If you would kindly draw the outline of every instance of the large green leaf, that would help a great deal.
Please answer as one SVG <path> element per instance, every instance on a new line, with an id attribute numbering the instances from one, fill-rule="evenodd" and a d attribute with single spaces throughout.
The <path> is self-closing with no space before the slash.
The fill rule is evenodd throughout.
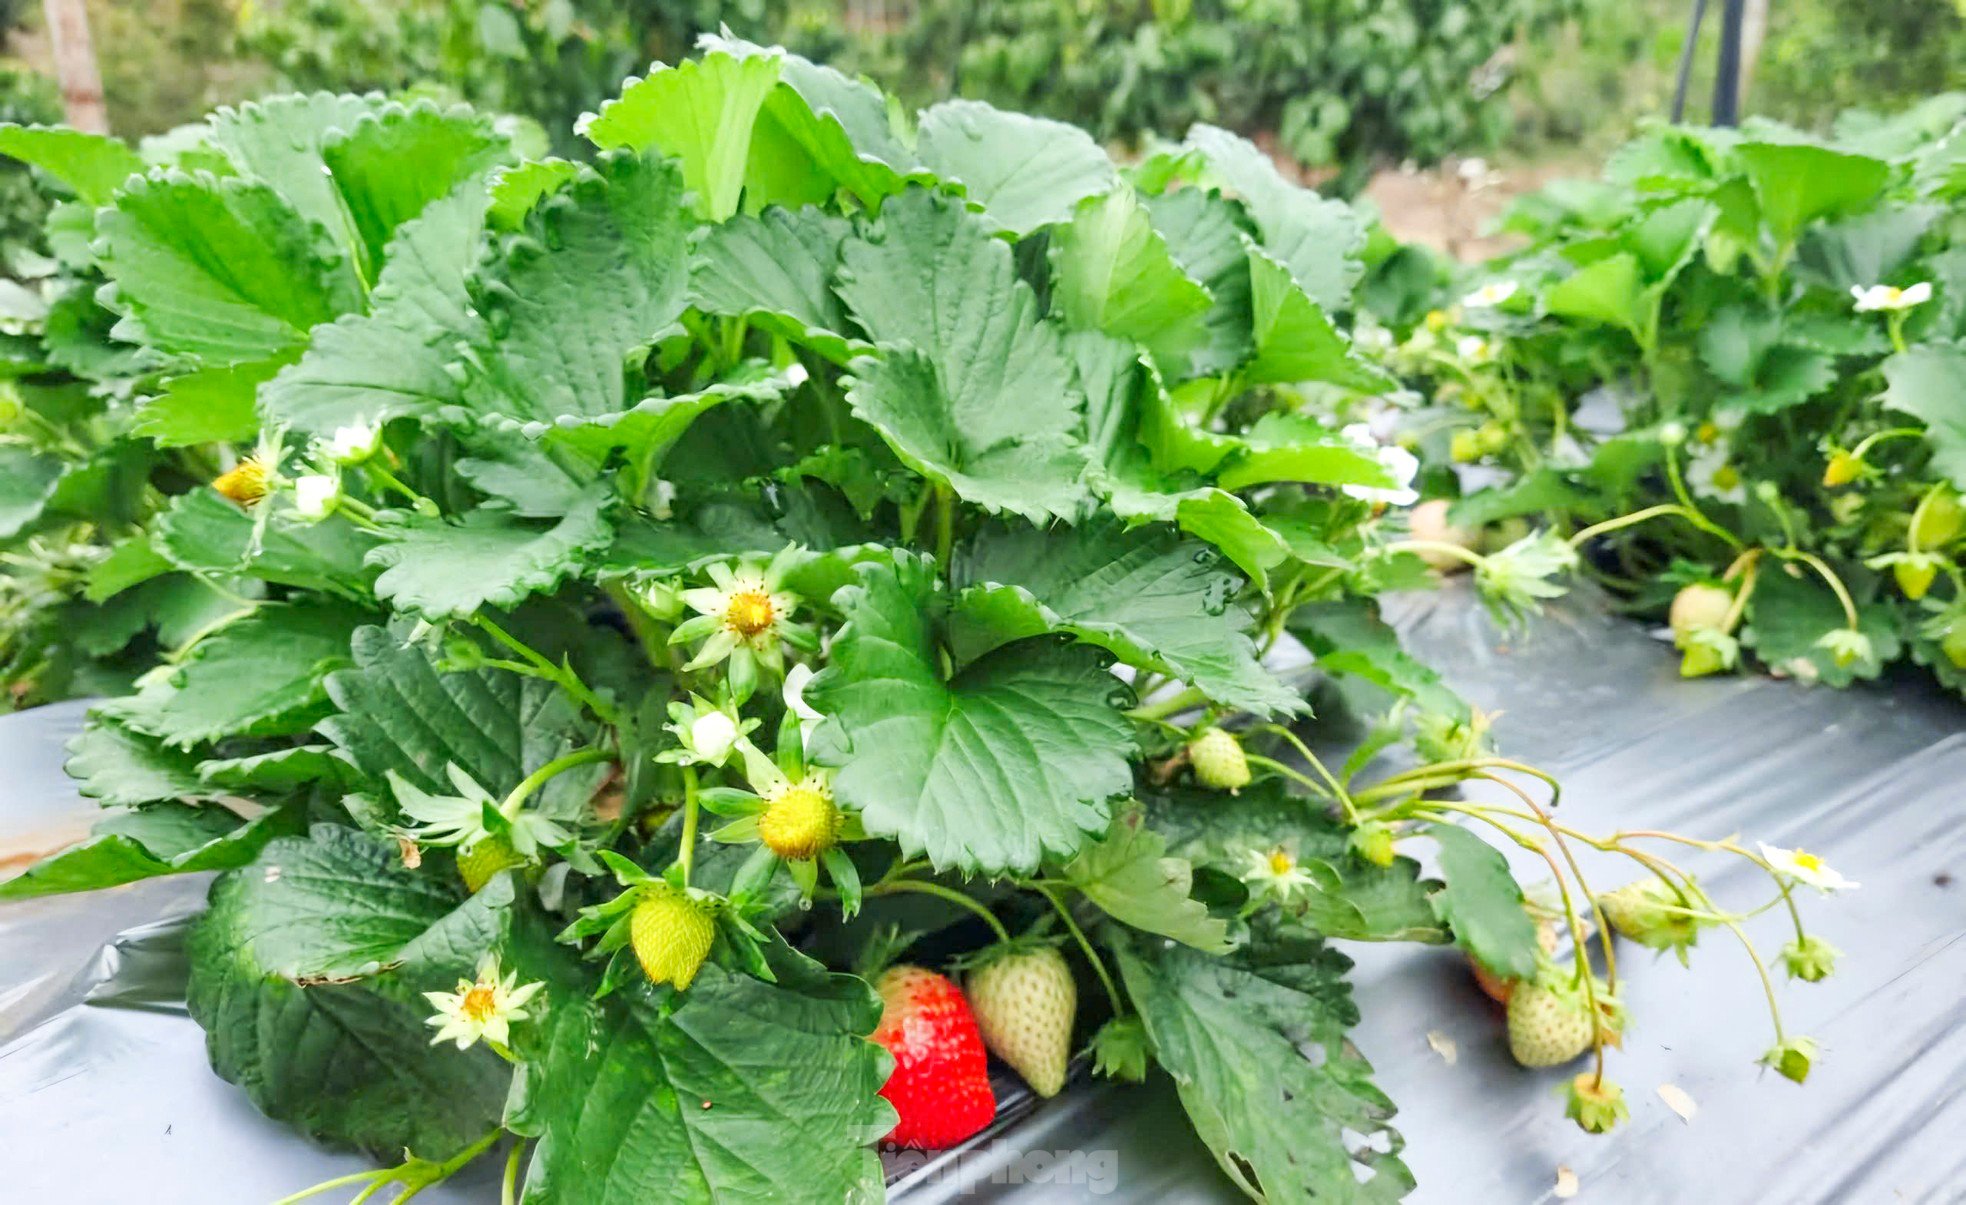
<path id="1" fill-rule="evenodd" d="M 208 368 L 164 381 L 159 394 L 144 401 L 132 425 L 132 433 L 149 438 L 160 447 L 187 447 L 210 443 L 235 443 L 250 440 L 259 429 L 254 399 L 259 388 L 292 361 L 287 355 L 272 360 Z"/>
<path id="2" fill-rule="evenodd" d="M 919 151 L 923 162 L 946 182 L 959 184 L 992 224 L 1020 236 L 1069 217 L 1081 199 L 1111 190 L 1117 182 L 1117 171 L 1099 144 L 1077 126 L 997 109 L 979 101 L 952 99 L 936 104 L 922 113 L 919 128 Z"/>
<path id="3" fill-rule="evenodd" d="M 73 190 L 84 203 L 92 207 L 108 204 L 117 189 L 130 177 L 145 170 L 141 158 L 124 144 L 109 137 L 61 127 L 27 126 L 0 123 L 0 153 L 37 167 Z"/>
<path id="4" fill-rule="evenodd" d="M 1152 225 L 1147 212 L 1130 189 L 1120 187 L 1081 202 L 1071 220 L 1052 233 L 1053 307 L 1073 329 L 1101 331 L 1145 345 L 1163 365 L 1179 369 L 1185 362 L 1187 353 L 1208 331 L 1193 319 L 1210 309 L 1210 292 L 1186 275 Z"/>
<path id="5" fill-rule="evenodd" d="M 68 744 L 69 759 L 64 767 L 83 796 L 97 799 L 101 804 L 132 806 L 146 803 L 206 797 L 216 793 L 197 775 L 197 756 L 167 747 L 154 738 L 134 731 L 112 716 L 98 716 Z"/>
<path id="6" fill-rule="evenodd" d="M 11 539 L 40 518 L 64 471 L 61 460 L 17 445 L 0 445 L 0 539 Z"/>
<path id="7" fill-rule="evenodd" d="M 1142 791 L 1149 823 L 1166 839 L 1170 854 L 1238 878 L 1247 870 L 1252 856 L 1283 849 L 1310 875 L 1303 889 L 1279 910 L 1284 922 L 1324 936 L 1357 940 L 1443 943 L 1450 939 L 1429 902 L 1436 884 L 1421 878 L 1417 862 L 1403 857 L 1384 869 L 1364 862 L 1349 850 L 1350 831 L 1331 817 L 1322 802 L 1288 790 L 1283 779 L 1268 778 L 1229 796 L 1197 786 L 1174 786 Z"/>
<path id="8" fill-rule="evenodd" d="M 1922 420 L 1927 425 L 1926 439 L 1932 449 L 1932 465 L 1959 487 L 1966 488 L 1966 344 L 1923 344 L 1889 358 L 1882 367 L 1888 385 L 1883 397 L 1884 405 Z"/>
<path id="9" fill-rule="evenodd" d="M 1241 489 L 1253 485 L 1284 481 L 1326 485 L 1356 485 L 1389 489 L 1396 484 L 1377 456 L 1342 433 L 1333 431 L 1302 415 L 1274 412 L 1263 417 L 1248 431 L 1242 445 L 1219 473 L 1218 482 L 1224 489 Z"/>
<path id="10" fill-rule="evenodd" d="M 1804 227 L 1815 220 L 1843 216 L 1872 208 L 1878 203 L 1891 166 L 1882 160 L 1865 155 L 1846 153 L 1811 144 L 1784 142 L 1744 142 L 1734 149 L 1746 168 L 1766 223 L 1779 241 L 1791 245 Z"/>
<path id="11" fill-rule="evenodd" d="M 1144 198 L 1154 227 L 1183 271 L 1206 288 L 1213 299 L 1202 321 L 1208 335 L 1204 343 L 1190 352 L 1188 370 L 1197 375 L 1216 375 L 1241 362 L 1252 348 L 1251 280 L 1245 249 L 1245 236 L 1235 204 L 1218 195 L 1195 187 Z"/>
<path id="12" fill-rule="evenodd" d="M 248 823 L 223 807 L 160 803 L 111 814 L 95 825 L 91 838 L 42 859 L 0 885 L 0 900 L 100 889 L 164 875 L 232 869 L 250 862 L 269 839 L 297 830 L 300 812 L 290 809 L 268 810 Z"/>
<path id="13" fill-rule="evenodd" d="M 361 296 L 352 273 L 282 197 L 267 185 L 237 178 L 221 179 L 172 171 L 131 179 L 111 207 L 97 213 L 103 268 L 115 284 L 114 305 L 125 317 L 118 327 L 121 336 L 160 351 L 190 356 L 218 365 L 264 361 L 303 347 L 312 328 L 358 307 Z"/>
<path id="14" fill-rule="evenodd" d="M 1266 154 L 1244 138 L 1209 125 L 1197 125 L 1188 132 L 1186 145 L 1203 156 L 1211 179 L 1240 198 L 1256 225 L 1264 248 L 1286 267 L 1307 296 L 1327 313 L 1350 309 L 1352 289 L 1364 271 L 1358 255 L 1364 244 L 1364 228 L 1349 206 L 1342 201 L 1327 200 L 1286 180 Z"/>
<path id="15" fill-rule="evenodd" d="M 873 86 L 779 49 L 769 49 L 736 39 L 706 35 L 698 41 L 702 53 L 728 52 L 743 57 L 770 57 L 779 60 L 780 83 L 768 95 L 753 127 L 745 183 L 746 204 L 755 209 L 774 204 L 790 207 L 827 202 L 843 189 L 869 208 L 902 189 L 908 179 L 922 177 L 917 159 L 892 130 L 886 98 Z"/>
<path id="16" fill-rule="evenodd" d="M 922 474 L 949 484 L 965 499 L 994 511 L 1008 510 L 1034 519 L 1074 514 L 1081 497 L 1082 456 L 1073 437 L 1081 417 L 1071 367 L 1055 329 L 1040 321 L 1035 295 L 1017 275 L 1012 252 L 954 200 L 918 189 L 888 201 L 876 223 L 843 245 L 840 293 L 856 320 L 877 342 L 911 347 L 856 361 L 849 401 L 857 415 L 877 428 L 901 459 Z"/>
<path id="17" fill-rule="evenodd" d="M 1402 1141 L 1389 1124 L 1394 1105 L 1370 1080 L 1371 1069 L 1348 1038 L 1359 1016 L 1345 976 L 1352 962 L 1315 939 L 1279 939 L 1260 934 L 1252 944 L 1223 958 L 1174 943 L 1127 938 L 1115 943 L 1123 980 L 1153 1043 L 1158 1062 L 1174 1079 L 1188 1117 L 1226 1175 L 1253 1198 L 1264 1201 L 1390 1202 L 1400 1200 L 1415 1184 L 1398 1156 Z"/>
<path id="18" fill-rule="evenodd" d="M 387 1159 L 400 1159 L 405 1148 L 424 1158 L 445 1159 L 491 1131 L 500 1121 L 511 1074 L 501 1059 L 483 1047 L 467 1052 L 431 1045 L 423 990 L 447 989 L 470 972 L 478 952 L 440 947 L 433 956 L 410 955 L 392 972 L 343 983 L 315 973 L 297 981 L 277 968 L 371 969 L 368 962 L 392 962 L 405 955 L 404 945 L 442 923 L 461 894 L 409 883 L 435 879 L 403 870 L 394 841 L 321 825 L 310 838 L 271 842 L 257 862 L 218 879 L 209 908 L 190 936 L 189 1011 L 204 1029 L 214 1071 L 241 1086 L 265 1114 L 325 1141 L 357 1145 Z M 483 909 L 482 896 L 505 889 L 495 884 L 459 911 Z M 345 951 L 334 944 L 343 936 L 356 944 Z"/>
<path id="19" fill-rule="evenodd" d="M 1638 335 L 1644 329 L 1639 262 L 1636 256 L 1628 252 L 1619 252 L 1588 265 L 1548 289 L 1544 297 L 1544 304 L 1549 313 L 1582 321 L 1616 326 Z"/>
<path id="20" fill-rule="evenodd" d="M 434 621 L 468 616 L 488 605 L 506 610 L 532 594 L 550 591 L 569 576 L 580 572 L 588 557 L 609 545 L 614 529 L 606 511 L 611 494 L 599 488 L 589 491 L 564 517 L 550 527 L 513 517 L 509 512 L 480 507 L 455 522 L 405 513 L 388 531 L 387 539 L 370 554 L 370 562 L 384 570 L 375 585 L 377 596 L 397 609 Z"/>
<path id="21" fill-rule="evenodd" d="M 775 984 L 706 964 L 687 992 L 668 1004 L 637 987 L 600 1000 L 568 999 L 554 1009 L 550 1030 L 520 1067 L 509 1120 L 516 1132 L 537 1138 L 522 1199 L 533 1205 L 640 1205 L 653 1199 L 676 1203 L 751 1200 L 873 1201 L 881 1195 L 881 1162 L 869 1145 L 893 1125 L 893 1111 L 877 1094 L 893 1065 L 884 1050 L 865 1039 L 881 1016 L 879 1000 L 861 979 L 828 972 L 780 944 L 767 950 Z"/>
<path id="22" fill-rule="evenodd" d="M 370 312 L 345 316 L 316 330 L 299 363 L 277 375 L 259 394 L 259 405 L 266 419 L 324 435 L 342 426 L 381 422 L 402 415 L 429 415 L 459 400 L 459 385 L 447 369 L 455 357 L 455 343 L 476 341 L 480 322 L 470 305 L 465 280 L 479 257 L 486 199 L 482 185 L 473 179 L 402 226 L 385 252 L 385 264 L 369 299 Z"/>
<path id="23" fill-rule="evenodd" d="M 899 552 L 892 563 L 859 566 L 859 583 L 835 599 L 847 620 L 831 648 L 832 667 L 812 686 L 813 703 L 829 716 L 830 747 L 820 758 L 839 768 L 833 785 L 841 803 L 860 812 L 869 832 L 896 838 L 907 855 L 926 854 L 936 866 L 993 874 L 1034 869 L 1045 854 L 1068 858 L 1108 822 L 1111 802 L 1131 789 L 1134 734 L 1122 710 L 1129 692 L 1106 671 L 1103 653 L 1046 639 L 1025 640 L 997 649 L 945 679 L 935 628 L 939 602 L 933 562 Z"/>
<path id="24" fill-rule="evenodd" d="M 627 80 L 621 96 L 605 104 L 580 130 L 601 149 L 623 148 L 639 153 L 655 148 L 680 161 L 684 182 L 695 198 L 697 214 L 710 221 L 721 221 L 736 213 L 744 186 L 754 124 L 765 100 L 780 81 L 780 59 L 762 55 L 741 57 L 725 52 L 712 52 L 672 67 L 657 62 L 645 78 Z"/>
<path id="25" fill-rule="evenodd" d="M 175 566 L 198 574 L 222 577 L 243 575 L 297 588 L 321 591 L 361 602 L 368 598 L 371 573 L 363 567 L 363 559 L 376 542 L 372 536 L 339 518 L 312 524 L 303 523 L 284 513 L 277 513 L 256 533 L 256 520 L 211 489 L 198 489 L 180 496 L 156 522 L 158 548 Z"/>
<path id="26" fill-rule="evenodd" d="M 374 627 L 360 629 L 352 640 L 353 667 L 330 675 L 326 688 L 338 711 L 318 727 L 369 780 L 380 784 L 391 771 L 424 791 L 446 794 L 453 790 L 445 768 L 454 763 L 490 791 L 503 795 L 534 769 L 585 740 L 585 729 L 576 707 L 555 685 L 495 668 L 444 673 L 433 661 L 434 652 L 406 642 L 407 624 L 396 630 Z"/>
<path id="27" fill-rule="evenodd" d="M 1458 944 L 1493 973 L 1505 979 L 1531 979 L 1536 972 L 1539 950 L 1537 927 L 1525 910 L 1523 894 L 1501 853 L 1464 828 L 1450 824 L 1435 824 L 1426 830 L 1439 844 L 1441 874 L 1446 886 L 1434 896 L 1435 909 L 1453 933 Z"/>
<path id="28" fill-rule="evenodd" d="M 356 248 L 370 280 L 385 270 L 399 230 L 433 203 L 459 189 L 467 181 L 476 181 L 509 156 L 508 142 L 494 130 L 490 119 L 463 107 L 442 111 L 426 100 L 409 107 L 393 104 L 359 119 L 348 132 L 330 137 L 323 146 L 323 158 L 356 234 Z"/>
<path id="29" fill-rule="evenodd" d="M 688 299 L 687 211 L 682 205 L 682 177 L 671 160 L 608 151 L 528 215 L 524 234 L 514 237 L 474 283 L 474 302 L 485 318 L 485 335 L 471 351 L 465 408 L 472 413 L 548 423 L 564 415 L 600 416 L 623 409 L 628 400 L 627 361 L 631 354 L 647 347 L 679 318 Z"/>
<path id="30" fill-rule="evenodd" d="M 1250 273 L 1254 356 L 1242 369 L 1243 378 L 1252 383 L 1327 382 L 1358 391 L 1377 391 L 1391 386 L 1391 378 L 1353 354 L 1348 340 L 1332 325 L 1323 308 L 1300 287 L 1285 264 L 1252 244 L 1247 250 Z"/>
<path id="31" fill-rule="evenodd" d="M 1897 659 L 1902 648 L 1901 623 L 1889 604 L 1868 604 L 1857 607 L 1858 628 L 1870 643 L 1869 654 L 1843 666 L 1819 642 L 1828 634 L 1846 628 L 1848 619 L 1835 593 L 1817 576 L 1805 570 L 1800 573 L 1768 572 L 1759 576 L 1740 638 L 1764 663 L 1791 676 L 1839 687 L 1878 677 L 1884 667 Z"/>
<path id="32" fill-rule="evenodd" d="M 245 177 L 269 184 L 303 220 L 313 224 L 351 264 L 360 267 L 360 237 L 323 153 L 327 142 L 352 130 L 364 118 L 381 112 L 391 104 L 378 93 L 358 94 L 315 93 L 282 95 L 217 110 L 210 120 L 207 138 Z"/>
<path id="33" fill-rule="evenodd" d="M 1233 946 L 1225 920 L 1211 916 L 1206 906 L 1191 896 L 1193 866 L 1184 859 L 1168 856 L 1164 838 L 1145 822 L 1137 810 L 1120 815 L 1105 839 L 1086 848 L 1064 869 L 1065 876 L 1079 891 L 1110 916 L 1134 928 L 1173 939 L 1212 953 L 1226 953 Z"/>
<path id="34" fill-rule="evenodd" d="M 1111 520 L 1046 531 L 1025 527 L 985 530 L 953 568 L 952 579 L 964 589 L 955 604 L 959 631 L 973 645 L 991 647 L 1044 632 L 1061 631 L 1105 648 L 1132 666 L 1175 675 L 1199 687 L 1216 701 L 1261 715 L 1302 710 L 1301 699 L 1261 667 L 1247 632 L 1248 616 L 1232 604 L 1243 580 L 1222 565 L 1213 549 L 1166 526 L 1143 526 L 1128 532 Z"/>
<path id="35" fill-rule="evenodd" d="M 302 734 L 327 714 L 328 702 L 323 683 L 329 673 L 350 663 L 349 643 L 355 629 L 373 617 L 370 611 L 331 599 L 314 599 L 287 604 L 266 604 L 244 619 L 234 621 L 199 643 L 186 661 L 166 678 L 151 680 L 121 716 L 130 727 L 182 748 L 231 736 L 284 736 Z"/>
<path id="36" fill-rule="evenodd" d="M 709 230 L 698 247 L 692 275 L 692 303 L 709 313 L 753 317 L 759 325 L 803 344 L 841 365 L 851 359 L 850 322 L 831 284 L 850 225 L 846 219 L 809 206 L 798 210 L 768 209 L 756 216 L 742 215 Z"/>

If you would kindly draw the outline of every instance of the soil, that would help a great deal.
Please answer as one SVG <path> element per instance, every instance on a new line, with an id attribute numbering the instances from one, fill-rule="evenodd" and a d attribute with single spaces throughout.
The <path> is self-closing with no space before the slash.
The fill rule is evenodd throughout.
<path id="1" fill-rule="evenodd" d="M 1516 197 L 1538 190 L 1554 178 L 1595 174 L 1589 164 L 1558 159 L 1515 165 L 1494 165 L 1474 158 L 1448 160 L 1433 168 L 1402 167 L 1382 170 L 1373 176 L 1362 195 L 1379 213 L 1389 232 L 1401 241 L 1416 242 L 1466 262 L 1486 259 L 1515 245 L 1513 237 L 1495 232 L 1495 225 Z"/>

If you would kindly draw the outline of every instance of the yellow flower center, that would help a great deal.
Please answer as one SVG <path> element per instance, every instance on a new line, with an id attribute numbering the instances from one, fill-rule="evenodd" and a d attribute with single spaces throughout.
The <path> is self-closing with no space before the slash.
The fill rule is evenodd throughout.
<path id="1" fill-rule="evenodd" d="M 249 507 L 263 499 L 268 491 L 269 470 L 258 458 L 249 456 L 243 459 L 232 469 L 213 480 L 213 486 L 222 496 L 242 507 Z"/>
<path id="2" fill-rule="evenodd" d="M 491 1018 L 496 1011 L 496 997 L 494 989 L 490 986 L 480 983 L 472 986 L 464 993 L 460 1005 L 460 1012 L 471 1021 L 482 1024 Z"/>
<path id="3" fill-rule="evenodd" d="M 759 819 L 759 837 L 767 847 L 782 858 L 794 861 L 809 859 L 833 847 L 837 842 L 840 826 L 840 814 L 823 785 L 808 779 L 792 786 L 776 797 Z"/>
<path id="4" fill-rule="evenodd" d="M 1885 297 L 1887 304 L 1895 305 L 1901 302 L 1905 293 L 1901 288 L 1894 286 L 1887 286 L 1885 292 Z"/>
<path id="5" fill-rule="evenodd" d="M 745 637 L 755 636 L 771 628 L 776 618 L 775 609 L 770 595 L 764 590 L 748 589 L 733 593 L 726 607 L 725 621 L 730 628 Z"/>
<path id="6" fill-rule="evenodd" d="M 1822 871 L 1825 867 L 1825 862 L 1821 857 L 1798 849 L 1793 854 L 1793 862 L 1796 867 L 1802 870 L 1813 873 Z"/>
<path id="7" fill-rule="evenodd" d="M 1280 848 L 1271 852 L 1268 856 L 1268 863 L 1272 873 L 1280 876 L 1290 873 L 1294 868 L 1294 861 L 1288 853 Z"/>
<path id="8" fill-rule="evenodd" d="M 1719 429 L 1715 423 L 1708 421 L 1701 424 L 1696 433 L 1700 441 L 1707 443 L 1713 443 L 1718 438 Z"/>
<path id="9" fill-rule="evenodd" d="M 1732 465 L 1722 465 L 1714 471 L 1712 478 L 1713 484 L 1720 489 L 1732 489 L 1740 484 L 1741 479 L 1737 470 Z"/>

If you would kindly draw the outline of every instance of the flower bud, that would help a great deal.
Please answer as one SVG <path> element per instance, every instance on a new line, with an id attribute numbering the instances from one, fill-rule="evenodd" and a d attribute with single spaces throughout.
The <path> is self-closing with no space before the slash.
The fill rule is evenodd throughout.
<path id="1" fill-rule="evenodd" d="M 1759 1061 L 1763 1065 L 1769 1067 L 1784 1077 L 1798 1084 L 1804 1083 L 1820 1053 L 1818 1045 L 1813 1039 L 1798 1036 L 1787 1038 L 1766 1052 Z"/>
<path id="2" fill-rule="evenodd" d="M 1833 971 L 1836 960 L 1841 956 L 1841 951 L 1827 942 L 1813 936 L 1803 936 L 1787 944 L 1782 951 L 1783 963 L 1791 977 L 1808 982 L 1818 982 L 1828 977 Z"/>
<path id="3" fill-rule="evenodd" d="M 330 516 L 338 507 L 342 497 L 341 486 L 338 477 L 322 474 L 306 474 L 294 480 L 294 509 L 297 517 L 306 522 L 319 522 Z"/>
<path id="4" fill-rule="evenodd" d="M 1822 479 L 1822 484 L 1827 488 L 1839 488 L 1857 480 L 1861 474 L 1864 462 L 1847 450 L 1838 449 L 1829 457 Z"/>
<path id="5" fill-rule="evenodd" d="M 1381 868 L 1390 867 L 1395 859 L 1395 834 L 1388 825 L 1375 821 L 1367 821 L 1356 828 L 1351 835 L 1349 841 L 1351 849 L 1364 861 Z"/>
<path id="6" fill-rule="evenodd" d="M 338 428 L 320 446 L 320 453 L 337 466 L 351 466 L 363 463 L 373 457 L 380 447 L 382 431 L 380 424 L 357 423 Z"/>

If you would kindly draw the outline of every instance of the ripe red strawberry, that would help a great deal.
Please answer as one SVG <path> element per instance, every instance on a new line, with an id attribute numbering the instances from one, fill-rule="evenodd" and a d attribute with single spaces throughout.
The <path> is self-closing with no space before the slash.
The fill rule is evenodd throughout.
<path id="1" fill-rule="evenodd" d="M 1071 1037 L 1076 1014 L 1076 985 L 1065 959 L 1054 945 L 1005 947 L 965 973 L 965 983 L 986 1047 L 1018 1072 L 1041 1097 L 1053 1097 L 1063 1088 L 1071 1049 Z"/>
<path id="2" fill-rule="evenodd" d="M 883 1002 L 882 1018 L 872 1037 L 895 1057 L 895 1067 L 881 1093 L 896 1109 L 900 1120 L 885 1140 L 896 1145 L 926 1149 L 942 1149 L 959 1143 L 985 1128 L 994 1119 L 996 1103 L 988 1077 L 987 1057 L 977 1022 L 961 990 L 947 977 L 917 966 L 903 965 L 890 968 L 875 983 Z"/>

